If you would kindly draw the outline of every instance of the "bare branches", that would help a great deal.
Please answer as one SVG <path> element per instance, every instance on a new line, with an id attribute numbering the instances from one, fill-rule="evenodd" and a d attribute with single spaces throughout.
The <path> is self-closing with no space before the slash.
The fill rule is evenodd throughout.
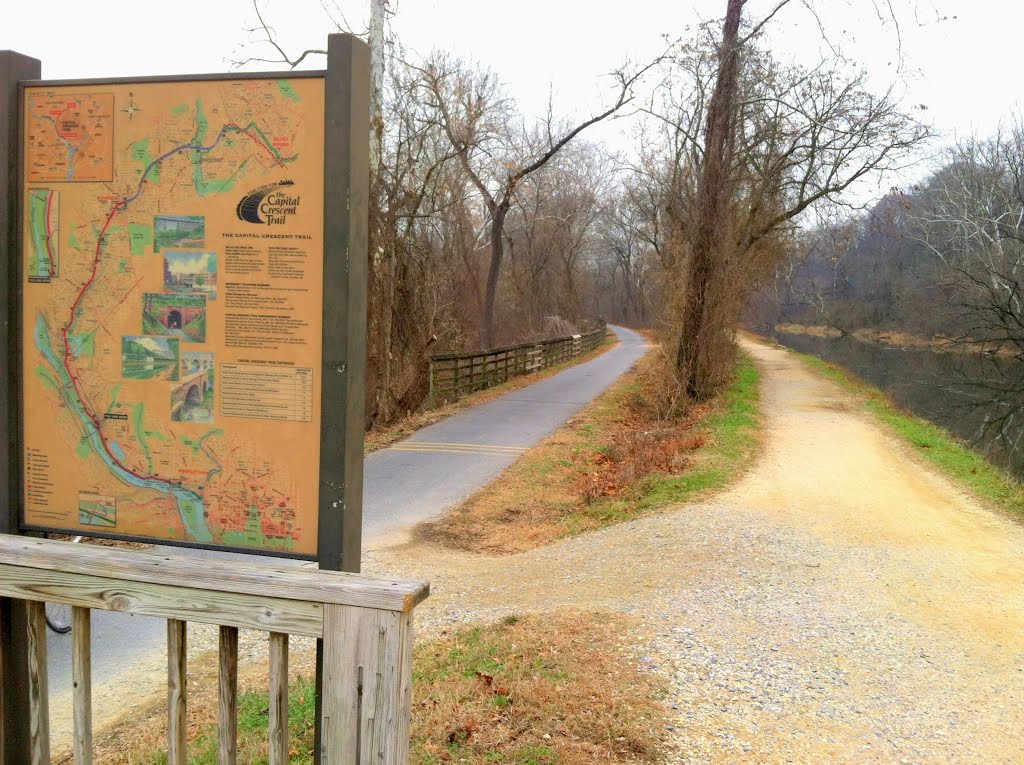
<path id="1" fill-rule="evenodd" d="M 619 86 L 615 101 L 609 108 L 574 126 L 558 129 L 551 112 L 538 133 L 512 127 L 516 120 L 510 103 L 494 73 L 473 71 L 461 62 L 443 55 L 436 55 L 417 70 L 422 74 L 428 102 L 435 111 L 434 120 L 444 132 L 454 148 L 462 170 L 479 193 L 486 210 L 489 229 L 490 258 L 481 326 L 484 346 L 492 346 L 496 300 L 505 246 L 504 225 L 518 189 L 525 180 L 546 166 L 586 129 L 609 117 L 631 101 L 633 86 L 658 62 L 653 62 L 629 74 L 623 70 L 616 74 Z"/>
<path id="2" fill-rule="evenodd" d="M 782 10 L 792 2 L 792 0 L 780 0 L 773 9 L 761 19 L 752 25 L 749 32 L 739 40 L 740 47 L 745 46 L 752 40 L 760 34 L 763 30 L 778 14 Z"/>
<path id="3" fill-rule="evenodd" d="M 258 22 L 255 26 L 245 29 L 252 39 L 250 44 L 268 46 L 277 54 L 278 58 L 268 58 L 260 56 L 251 56 L 230 61 L 232 68 L 240 68 L 252 63 L 263 63 L 275 65 L 286 65 L 293 70 L 299 66 L 307 57 L 315 55 L 327 55 L 327 51 L 323 49 L 308 49 L 293 57 L 289 55 L 279 43 L 276 30 L 267 22 L 260 9 L 259 0 L 253 0 L 253 6 Z"/>
<path id="4" fill-rule="evenodd" d="M 660 259 L 675 271 L 677 303 L 672 306 L 674 329 L 678 334 L 676 363 L 681 389 L 693 400 L 713 395 L 730 370 L 729 333 L 756 281 L 769 274 L 786 253 L 799 222 L 820 206 L 844 204 L 843 195 L 864 179 L 900 167 L 931 131 L 903 108 L 895 88 L 876 96 L 867 87 L 867 75 L 852 67 L 837 47 L 810 68 L 783 64 L 764 47 L 763 31 L 790 6 L 810 11 L 824 33 L 823 21 L 813 0 L 774 0 L 761 18 L 744 24 L 743 13 L 748 0 L 728 0 L 725 18 L 720 27 L 703 26 L 693 41 L 678 43 L 660 63 L 663 80 L 639 111 L 649 117 L 648 128 L 662 138 L 659 211 L 663 210 L 668 234 Z M 892 14 L 892 23 L 899 24 L 892 0 L 871 0 L 877 13 Z"/>

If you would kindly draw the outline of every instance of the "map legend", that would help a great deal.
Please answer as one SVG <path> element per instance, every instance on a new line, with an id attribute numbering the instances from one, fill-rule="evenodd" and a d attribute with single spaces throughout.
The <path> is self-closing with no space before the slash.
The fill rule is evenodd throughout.
<path id="1" fill-rule="evenodd" d="M 222 366 L 221 414 L 226 416 L 301 422 L 309 422 L 312 418 L 313 384 L 313 370 L 304 368 L 280 367 L 245 364 L 226 364 Z"/>
<path id="2" fill-rule="evenodd" d="M 25 479 L 26 503 L 37 509 L 49 509 L 54 488 L 50 475 L 50 460 L 46 453 L 32 448 L 26 450 L 25 463 Z"/>

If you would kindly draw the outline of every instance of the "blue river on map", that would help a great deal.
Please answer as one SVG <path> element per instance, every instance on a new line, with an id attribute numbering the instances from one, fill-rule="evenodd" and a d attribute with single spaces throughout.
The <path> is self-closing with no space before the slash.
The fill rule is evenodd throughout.
<path id="1" fill-rule="evenodd" d="M 114 476 L 126 484 L 140 488 L 153 490 L 165 495 L 174 496 L 179 514 L 189 539 L 201 543 L 213 542 L 213 537 L 206 524 L 202 497 L 196 493 L 165 480 L 139 477 L 126 470 L 114 460 L 104 447 L 98 431 L 87 413 L 84 403 L 80 399 L 67 369 L 57 359 L 50 345 L 48 328 L 41 314 L 37 320 L 34 335 L 35 344 L 57 374 L 61 387 L 61 394 L 68 407 L 80 422 L 90 445 Z M 123 451 L 111 444 L 111 450 L 118 454 L 119 459 L 123 458 Z"/>

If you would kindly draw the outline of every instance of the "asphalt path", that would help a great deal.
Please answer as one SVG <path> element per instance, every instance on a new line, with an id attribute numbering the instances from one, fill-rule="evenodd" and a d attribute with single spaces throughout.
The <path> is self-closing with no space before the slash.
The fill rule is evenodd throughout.
<path id="1" fill-rule="evenodd" d="M 407 440 L 368 456 L 364 467 L 364 540 L 369 544 L 402 531 L 453 506 L 495 478 L 525 450 L 541 441 L 607 388 L 643 355 L 646 341 L 637 333 L 621 328 L 614 328 L 621 344 L 597 358 L 463 412 L 417 432 Z"/>
<path id="2" fill-rule="evenodd" d="M 419 431 L 407 440 L 367 455 L 364 465 L 364 500 L 363 541 L 366 546 L 388 542 L 422 521 L 437 516 L 488 483 L 529 448 L 559 428 L 569 418 L 606 389 L 645 353 L 645 339 L 637 333 L 614 326 L 620 344 L 595 359 L 457 414 Z M 165 663 L 166 621 L 159 619 L 96 610 L 93 614 L 92 666 L 95 687 L 145 660 Z M 70 705 L 71 665 L 70 656 L 71 636 L 49 632 L 51 705 Z M 160 548 L 172 553 L 260 561 L 264 557 L 171 548 Z"/>

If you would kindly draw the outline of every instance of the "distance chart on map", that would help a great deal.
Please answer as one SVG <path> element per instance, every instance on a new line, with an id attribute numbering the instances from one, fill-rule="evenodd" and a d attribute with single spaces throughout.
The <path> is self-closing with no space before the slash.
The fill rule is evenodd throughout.
<path id="1" fill-rule="evenodd" d="M 25 87 L 23 100 L 22 345 L 24 524 L 30 527 L 314 556 L 317 548 L 323 288 L 324 80 L 319 76 Z"/>

